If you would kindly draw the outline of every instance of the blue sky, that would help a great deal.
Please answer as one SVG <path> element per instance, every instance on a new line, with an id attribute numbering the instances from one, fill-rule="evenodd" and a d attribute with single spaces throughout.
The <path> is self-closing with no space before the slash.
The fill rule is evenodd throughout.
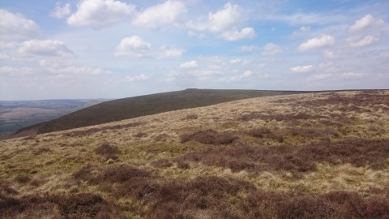
<path id="1" fill-rule="evenodd" d="M 88 0 L 57 1 L 0 0 L 0 100 L 20 100 L 78 98 L 119 98 L 184 89 L 189 87 L 223 89 L 296 90 L 389 89 L 389 1 L 334 0 L 322 1 L 265 0 L 261 1 L 246 0 L 234 1 L 170 0 L 166 1 Z"/>

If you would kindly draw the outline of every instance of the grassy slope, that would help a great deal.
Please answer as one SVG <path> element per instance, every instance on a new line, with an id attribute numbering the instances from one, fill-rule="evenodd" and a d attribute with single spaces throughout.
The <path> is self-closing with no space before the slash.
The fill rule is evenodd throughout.
<path id="1" fill-rule="evenodd" d="M 93 125 L 95 125 L 148 115 L 170 111 L 211 105 L 219 103 L 255 97 L 268 96 L 298 93 L 300 92 L 265 91 L 251 90 L 212 90 L 188 89 L 183 91 L 156 94 L 122 99 L 105 102 L 64 116 L 60 118 L 25 128 L 19 131 L 31 129 L 38 129 L 38 133 L 48 133 L 48 132 L 65 130 Z"/>
<path id="2" fill-rule="evenodd" d="M 308 94 L 254 98 L 199 108 L 168 112 L 100 125 L 39 135 L 32 137 L 0 141 L 0 217 L 39 218 L 83 217 L 102 218 L 384 218 L 389 216 L 389 91 L 348 92 Z"/>

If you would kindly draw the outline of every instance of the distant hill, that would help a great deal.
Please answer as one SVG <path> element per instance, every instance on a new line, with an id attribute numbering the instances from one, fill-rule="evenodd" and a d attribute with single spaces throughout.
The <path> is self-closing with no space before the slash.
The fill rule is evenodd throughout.
<path id="1" fill-rule="evenodd" d="M 295 91 L 275 91 L 253 90 L 226 90 L 204 89 L 185 89 L 187 90 L 153 94 L 149 95 L 126 98 L 104 102 L 69 114 L 53 120 L 41 123 L 21 129 L 16 134 L 23 132 L 34 130 L 39 134 L 71 129 L 117 121 L 176 110 L 207 106 L 225 102 L 257 97 L 268 96 L 292 94 L 303 93 Z"/>

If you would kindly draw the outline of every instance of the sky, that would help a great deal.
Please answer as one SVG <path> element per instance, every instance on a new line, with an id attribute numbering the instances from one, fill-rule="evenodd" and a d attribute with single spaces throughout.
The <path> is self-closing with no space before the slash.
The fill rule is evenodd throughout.
<path id="1" fill-rule="evenodd" d="M 193 88 L 226 89 L 291 90 L 389 89 L 389 1 L 385 0 L 260 0 L 219 1 L 209 0 L 169 0 L 165 1 L 151 0 L 78 0 L 62 1 L 0 0 L 0 100 L 82 99 L 101 98 L 120 98 Z"/>

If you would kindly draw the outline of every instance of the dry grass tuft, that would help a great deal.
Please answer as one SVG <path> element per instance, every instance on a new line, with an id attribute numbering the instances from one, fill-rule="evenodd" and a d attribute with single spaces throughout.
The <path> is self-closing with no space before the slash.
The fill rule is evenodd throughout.
<path id="1" fill-rule="evenodd" d="M 185 116 L 187 117 L 182 118 L 182 120 L 194 120 L 198 118 L 198 115 L 196 114 L 191 114 L 189 115 Z"/>
<path id="2" fill-rule="evenodd" d="M 53 150 L 48 149 L 50 148 L 43 147 L 41 148 L 40 148 L 34 152 L 34 155 L 41 155 L 42 154 L 51 152 Z"/>
<path id="3" fill-rule="evenodd" d="M 114 160 L 118 159 L 118 154 L 120 154 L 121 153 L 117 146 L 113 146 L 108 143 L 103 143 L 103 144 L 96 148 L 95 151 L 98 154 L 104 156 L 107 160 L 110 159 Z"/>
<path id="4" fill-rule="evenodd" d="M 134 137 L 139 138 L 147 137 L 149 135 L 147 133 L 143 132 L 138 132 L 138 133 L 134 135 Z"/>

